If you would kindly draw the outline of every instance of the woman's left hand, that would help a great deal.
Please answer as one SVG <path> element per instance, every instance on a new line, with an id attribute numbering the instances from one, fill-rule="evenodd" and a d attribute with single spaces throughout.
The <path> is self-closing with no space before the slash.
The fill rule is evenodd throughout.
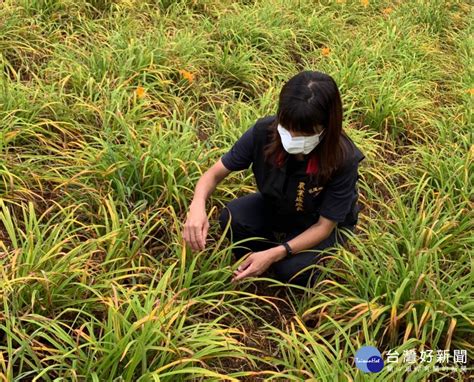
<path id="1" fill-rule="evenodd" d="M 272 263 L 281 259 L 282 257 L 280 253 L 282 251 L 276 251 L 276 248 L 272 248 L 267 250 L 256 252 L 252 252 L 240 265 L 234 272 L 234 276 L 231 281 L 237 281 L 246 277 L 258 276 L 264 272 L 269 268 Z"/>

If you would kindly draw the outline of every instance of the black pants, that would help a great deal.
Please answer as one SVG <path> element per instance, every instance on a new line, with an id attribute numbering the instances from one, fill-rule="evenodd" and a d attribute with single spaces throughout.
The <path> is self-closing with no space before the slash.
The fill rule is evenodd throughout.
<path id="1" fill-rule="evenodd" d="M 298 235 L 312 224 L 283 218 L 265 204 L 261 194 L 257 192 L 233 200 L 227 204 L 220 214 L 219 221 L 222 231 L 226 226 L 231 216 L 230 228 L 225 235 L 233 242 L 253 237 L 262 237 L 266 239 L 254 239 L 240 244 L 232 251 L 238 260 L 250 251 L 255 252 L 262 251 L 277 246 L 282 242 L 287 241 Z M 343 244 L 346 240 L 349 233 L 354 231 L 355 226 L 347 226 L 342 228 L 337 226 L 332 232 L 330 236 L 312 248 L 283 259 L 272 264 L 269 270 L 273 273 L 273 277 L 281 281 L 304 286 L 308 286 L 308 280 L 313 286 L 317 275 L 315 268 L 311 268 L 295 276 L 299 271 L 308 266 L 316 263 L 318 259 L 322 256 L 321 251 L 326 249 L 325 254 L 334 249 L 334 245 L 338 243 Z"/>

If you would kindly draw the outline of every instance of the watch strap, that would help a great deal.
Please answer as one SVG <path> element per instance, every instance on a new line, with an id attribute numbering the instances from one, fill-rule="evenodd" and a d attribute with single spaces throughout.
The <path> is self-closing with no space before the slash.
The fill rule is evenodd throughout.
<path id="1" fill-rule="evenodd" d="M 293 253 L 293 252 L 291 248 L 287 242 L 283 242 L 282 245 L 286 248 L 287 254 L 287 256 L 291 256 Z"/>

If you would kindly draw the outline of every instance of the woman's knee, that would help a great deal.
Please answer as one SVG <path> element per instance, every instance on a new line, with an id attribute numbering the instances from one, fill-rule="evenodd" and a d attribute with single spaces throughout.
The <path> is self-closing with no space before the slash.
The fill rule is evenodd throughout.
<path id="1" fill-rule="evenodd" d="M 265 222 L 265 212 L 261 195 L 258 193 L 254 193 L 230 201 L 221 211 L 219 217 L 219 222 L 223 231 L 230 221 L 231 228 L 237 228 L 252 232 L 257 229 L 258 230 L 262 229 Z"/>
<path id="2" fill-rule="evenodd" d="M 228 223 L 230 216 L 229 210 L 228 209 L 226 205 L 221 211 L 219 215 L 219 223 L 222 230 L 224 230 L 226 226 Z"/>
<path id="3" fill-rule="evenodd" d="M 230 230 L 241 230 L 246 227 L 243 223 L 245 219 L 242 219 L 242 213 L 236 213 L 234 208 L 228 203 L 221 211 L 219 217 L 219 223 L 223 232 L 228 224 L 230 224 Z"/>
<path id="4" fill-rule="evenodd" d="M 314 284 L 314 279 L 318 272 L 315 266 L 319 257 L 318 254 L 310 252 L 296 254 L 289 258 L 284 258 L 284 259 L 272 264 L 271 268 L 276 279 L 282 282 L 305 286 L 307 285 L 309 280 L 311 279 L 311 284 Z"/>

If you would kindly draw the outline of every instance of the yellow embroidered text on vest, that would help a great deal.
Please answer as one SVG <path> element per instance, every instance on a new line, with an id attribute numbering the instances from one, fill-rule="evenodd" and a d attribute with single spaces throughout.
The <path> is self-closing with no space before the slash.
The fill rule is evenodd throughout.
<path id="1" fill-rule="evenodd" d="M 304 192 L 305 186 L 305 182 L 299 182 L 299 184 L 297 188 L 297 196 L 295 202 L 295 206 L 297 211 L 302 211 L 304 210 L 303 205 Z"/>

